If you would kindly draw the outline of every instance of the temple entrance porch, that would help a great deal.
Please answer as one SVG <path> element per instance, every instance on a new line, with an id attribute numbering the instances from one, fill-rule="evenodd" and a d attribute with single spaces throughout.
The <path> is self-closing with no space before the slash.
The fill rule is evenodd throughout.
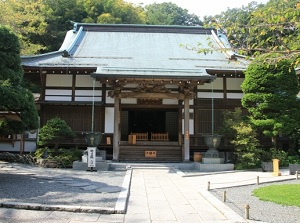
<path id="1" fill-rule="evenodd" d="M 119 159 L 121 161 L 155 162 L 182 162 L 182 146 L 179 141 L 181 128 L 179 128 L 179 109 L 153 108 L 124 108 L 121 113 L 121 137 Z M 131 138 L 134 134 L 134 140 Z"/>
<path id="2" fill-rule="evenodd" d="M 144 108 L 132 108 L 128 109 L 123 109 L 121 115 L 121 141 L 128 141 L 128 136 L 133 134 L 137 135 L 137 141 L 163 141 L 178 142 L 179 128 L 178 109 Z"/>
<path id="3" fill-rule="evenodd" d="M 120 146 L 119 160 L 124 161 L 147 162 L 182 162 L 182 147 L 176 142 L 169 142 L 141 141 L 137 141 L 136 144 L 130 144 L 126 141 L 121 141 Z"/>

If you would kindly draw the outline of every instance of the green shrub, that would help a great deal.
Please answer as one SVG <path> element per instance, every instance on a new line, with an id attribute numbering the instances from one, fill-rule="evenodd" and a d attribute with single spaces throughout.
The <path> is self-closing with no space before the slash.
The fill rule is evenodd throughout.
<path id="1" fill-rule="evenodd" d="M 287 157 L 289 164 L 300 164 L 300 157 L 298 155 L 294 155 L 292 156 L 288 156 L 288 159 Z"/>
<path id="2" fill-rule="evenodd" d="M 42 148 L 38 148 L 34 153 L 34 157 L 39 158 L 37 159 L 43 158 L 47 158 L 44 156 L 47 156 L 48 151 L 48 147 L 40 147 Z"/>
<path id="3" fill-rule="evenodd" d="M 35 151 L 34 156 L 39 159 L 41 158 L 48 159 L 53 159 L 57 161 L 63 165 L 61 166 L 68 167 L 72 166 L 73 162 L 77 160 L 81 160 L 82 152 L 81 150 L 73 148 L 69 149 L 61 148 L 57 150 L 55 149 L 50 149 L 46 147 L 44 148 L 40 148 Z"/>
<path id="4" fill-rule="evenodd" d="M 66 166 L 72 166 L 72 165 L 74 161 L 81 160 L 82 153 L 81 150 L 73 148 L 71 149 L 65 149 L 61 148 L 60 150 L 59 148 L 59 154 L 56 156 L 54 156 Z"/>
<path id="5" fill-rule="evenodd" d="M 65 121 L 57 117 L 47 121 L 47 122 L 41 129 L 39 133 L 39 142 L 38 142 L 40 146 L 43 146 L 48 143 L 53 143 L 56 150 L 57 148 L 58 150 L 60 141 L 65 138 L 73 138 L 75 135 L 71 129 L 66 123 Z"/>
<path id="6" fill-rule="evenodd" d="M 260 162 L 260 149 L 258 149 L 259 142 L 256 138 L 256 134 L 254 130 L 252 128 L 250 124 L 247 124 L 241 121 L 238 125 L 231 127 L 236 130 L 236 135 L 235 139 L 231 141 L 235 148 L 235 154 L 237 158 L 235 168 L 238 169 L 246 169 L 255 168 L 259 166 Z"/>
<path id="7" fill-rule="evenodd" d="M 288 157 L 288 153 L 282 150 L 280 150 L 273 148 L 269 148 L 271 149 L 266 149 L 262 151 L 262 161 L 267 162 L 272 162 L 273 159 L 278 159 L 280 161 L 279 164 L 279 165 L 283 167 L 284 166 L 288 166 L 290 162 Z"/>

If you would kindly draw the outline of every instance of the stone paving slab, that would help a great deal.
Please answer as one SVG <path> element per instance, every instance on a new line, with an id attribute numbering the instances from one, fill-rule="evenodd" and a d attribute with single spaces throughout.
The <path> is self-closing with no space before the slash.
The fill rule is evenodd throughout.
<path id="1" fill-rule="evenodd" d="M 96 188 L 96 192 L 101 193 L 114 193 L 119 192 L 123 189 L 121 187 L 115 186 L 111 186 L 109 187 L 104 187 L 97 189 Z"/>
<path id="2" fill-rule="evenodd" d="M 65 184 L 66 186 L 79 187 L 90 186 L 90 183 L 82 182 L 72 182 L 74 183 L 69 183 Z"/>
<path id="3" fill-rule="evenodd" d="M 91 173 L 69 170 L 45 169 L 25 166 L 24 170 L 22 165 L 18 164 L 15 167 L 10 165 L 8 168 L 1 168 L 4 174 L 2 175 L 3 179 L 11 179 L 15 186 L 19 183 L 27 186 L 16 188 L 19 190 L 25 192 L 20 194 L 20 199 L 18 201 L 16 193 L 12 196 L 8 194 L 6 195 L 4 191 L 9 189 L 6 182 L 6 186 L 1 188 L 0 203 L 0 207 L 5 208 L 30 210 L 51 211 L 83 212 L 90 213 L 113 214 L 117 213 L 120 214 L 125 213 L 128 199 L 130 182 L 125 175 L 131 175 L 131 170 L 123 171 L 125 172 L 122 187 L 109 184 L 124 174 L 119 174 L 120 171 L 99 173 Z M 99 203 L 113 203 L 112 197 L 116 200 L 113 206 L 97 206 L 80 204 L 86 200 L 91 205 L 95 200 L 95 204 Z M 68 175 L 72 174 L 72 178 L 61 174 L 60 172 L 71 172 Z M 25 188 L 31 184 L 30 195 L 26 195 L 28 189 Z M 104 188 L 103 193 L 99 193 L 95 191 L 98 188 Z M 100 181 L 105 176 L 108 181 Z M 17 172 L 11 172 L 12 168 L 18 170 Z M 44 187 L 49 187 L 49 191 L 45 191 Z M 50 176 L 44 174 L 54 174 Z M 80 176 L 84 176 L 83 180 Z M 1 203 L 1 195 L 3 198 Z M 29 171 L 24 171 L 26 168 Z M 11 189 L 17 192 L 16 189 Z M 108 195 L 110 194 L 117 194 L 115 195 Z M 50 198 L 49 202 L 46 200 Z M 80 181 L 76 180 L 80 178 Z M 72 205 L 66 204 L 71 203 Z"/>
<path id="4" fill-rule="evenodd" d="M 82 189 L 86 191 L 92 191 L 98 188 L 97 186 L 91 185 L 87 185 L 89 186 L 81 187 L 79 188 Z"/>

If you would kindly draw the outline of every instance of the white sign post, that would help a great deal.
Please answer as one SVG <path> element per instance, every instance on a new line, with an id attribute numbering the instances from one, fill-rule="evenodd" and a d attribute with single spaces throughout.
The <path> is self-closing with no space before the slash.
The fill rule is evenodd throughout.
<path id="1" fill-rule="evenodd" d="M 96 147 L 88 147 L 88 167 L 92 168 L 89 170 L 92 171 L 97 171 L 92 169 L 95 167 L 96 167 Z"/>

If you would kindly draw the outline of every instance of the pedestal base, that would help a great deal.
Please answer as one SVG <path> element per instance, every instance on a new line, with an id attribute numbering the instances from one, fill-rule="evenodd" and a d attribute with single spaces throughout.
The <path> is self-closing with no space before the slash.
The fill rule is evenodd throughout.
<path id="1" fill-rule="evenodd" d="M 224 158 L 214 157 L 208 157 L 210 158 L 206 157 L 203 157 L 202 159 L 202 163 L 205 164 L 223 164 L 224 162 Z"/>
<path id="2" fill-rule="evenodd" d="M 214 172 L 225 171 L 229 171 L 234 170 L 234 164 L 208 164 L 196 163 L 194 164 L 195 166 L 195 170 L 197 170 L 203 172 Z"/>
<path id="3" fill-rule="evenodd" d="M 75 161 L 73 163 L 73 170 L 89 170 L 92 168 L 88 167 L 88 163 L 87 162 Z M 93 167 L 94 170 L 101 171 L 108 171 L 109 165 L 107 162 L 103 161 L 104 162 L 96 162 L 96 167 Z"/>

